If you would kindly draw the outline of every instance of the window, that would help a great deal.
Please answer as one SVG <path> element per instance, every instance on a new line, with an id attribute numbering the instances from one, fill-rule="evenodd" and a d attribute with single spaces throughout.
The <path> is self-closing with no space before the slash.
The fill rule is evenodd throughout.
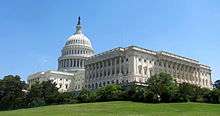
<path id="1" fill-rule="evenodd" d="M 122 58 L 121 60 L 122 64 L 124 62 L 124 58 Z"/>
<path id="2" fill-rule="evenodd" d="M 112 74 L 116 73 L 115 72 L 114 68 L 112 68 Z"/>
<path id="3" fill-rule="evenodd" d="M 119 74 L 119 67 L 117 67 L 116 72 L 116 74 Z"/>
<path id="4" fill-rule="evenodd" d="M 110 68 L 108 71 L 108 77 L 110 74 Z"/>
<path id="5" fill-rule="evenodd" d="M 147 67 L 144 67 L 144 74 L 147 75 Z"/>
<path id="6" fill-rule="evenodd" d="M 96 83 L 95 86 L 95 88 L 98 88 L 98 83 Z"/>
<path id="7" fill-rule="evenodd" d="M 116 64 L 119 64 L 119 59 L 117 57 L 116 62 Z"/>
<path id="8" fill-rule="evenodd" d="M 142 59 L 140 57 L 139 59 L 140 63 Z"/>
<path id="9" fill-rule="evenodd" d="M 68 85 L 66 84 L 65 86 L 67 90 L 68 86 Z"/>
<path id="10" fill-rule="evenodd" d="M 108 62 L 108 66 L 112 65 L 111 64 L 110 59 Z"/>
<path id="11" fill-rule="evenodd" d="M 114 80 L 113 79 L 111 83 L 114 84 Z"/>
<path id="12" fill-rule="evenodd" d="M 106 76 L 106 70 L 104 70 L 104 76 Z"/>
<path id="13" fill-rule="evenodd" d="M 151 68 L 150 71 L 150 78 L 153 74 L 153 72 Z"/>
<path id="14" fill-rule="evenodd" d="M 142 66 L 140 64 L 138 67 L 139 74 L 142 74 Z"/>

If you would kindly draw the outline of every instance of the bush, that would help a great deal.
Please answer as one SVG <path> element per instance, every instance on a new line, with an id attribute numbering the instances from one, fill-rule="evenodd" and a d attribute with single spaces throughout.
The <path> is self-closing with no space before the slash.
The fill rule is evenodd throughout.
<path id="1" fill-rule="evenodd" d="M 68 104 L 77 103 L 78 101 L 76 97 L 73 93 L 67 92 L 63 93 L 60 93 L 57 97 L 57 103 L 60 104 Z"/>
<path id="2" fill-rule="evenodd" d="M 80 92 L 77 98 L 79 101 L 80 102 L 82 103 L 95 102 L 96 98 L 96 93 L 94 91 L 88 90 L 84 88 L 80 91 Z"/>
<path id="3" fill-rule="evenodd" d="M 35 99 L 31 101 L 30 102 L 28 105 L 28 107 L 37 107 L 46 105 L 45 101 L 43 99 L 39 98 L 38 98 L 36 99 Z"/>
<path id="4" fill-rule="evenodd" d="M 107 86 L 97 89 L 96 94 L 97 92 L 97 98 L 96 96 L 97 101 L 109 101 L 116 100 L 120 100 L 122 99 L 121 95 L 122 97 L 122 90 L 121 86 L 117 85 L 107 85 Z"/>

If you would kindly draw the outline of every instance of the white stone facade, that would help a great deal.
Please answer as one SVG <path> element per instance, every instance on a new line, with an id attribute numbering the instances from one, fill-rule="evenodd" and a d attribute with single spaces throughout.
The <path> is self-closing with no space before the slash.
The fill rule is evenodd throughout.
<path id="1" fill-rule="evenodd" d="M 54 83 L 56 83 L 56 87 L 59 88 L 59 92 L 76 91 L 81 90 L 82 86 L 84 82 L 84 75 L 80 73 L 76 73 L 72 74 L 73 73 L 69 73 L 57 71 L 48 70 L 50 71 L 40 72 L 36 73 L 29 76 L 28 80 L 29 86 L 30 86 L 35 83 L 38 82 L 48 81 L 49 80 L 53 82 Z"/>
<path id="2" fill-rule="evenodd" d="M 91 89 L 95 89 L 104 86 L 108 84 L 117 83 L 127 83 L 131 82 L 140 83 L 145 83 L 149 77 L 153 75 L 158 73 L 163 72 L 170 74 L 176 79 L 177 83 L 181 83 L 185 82 L 198 85 L 202 87 L 212 88 L 211 74 L 211 70 L 209 66 L 202 65 L 198 61 L 170 53 L 162 51 L 158 52 L 142 48 L 135 46 L 130 46 L 126 48 L 118 48 L 95 55 L 89 58 L 86 62 L 85 69 L 86 67 L 85 78 L 85 87 Z"/>

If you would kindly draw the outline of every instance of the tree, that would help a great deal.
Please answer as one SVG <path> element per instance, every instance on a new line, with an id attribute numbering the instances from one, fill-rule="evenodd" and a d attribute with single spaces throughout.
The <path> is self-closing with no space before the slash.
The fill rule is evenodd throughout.
<path id="1" fill-rule="evenodd" d="M 211 96 L 210 94 L 211 99 L 210 97 L 212 103 L 220 103 L 220 89 L 216 89 L 218 88 L 214 89 L 211 91 Z"/>
<path id="2" fill-rule="evenodd" d="M 56 104 L 57 102 L 57 96 L 59 95 L 58 88 L 57 88 L 55 83 L 53 83 L 50 81 L 43 81 L 42 83 L 36 82 L 38 83 L 33 84 L 28 95 L 28 99 L 30 104 L 28 105 L 31 107 L 44 105 L 49 104 Z"/>
<path id="3" fill-rule="evenodd" d="M 0 109 L 15 109 L 19 108 L 24 107 L 26 106 L 25 97 L 26 93 L 22 91 L 26 86 L 26 85 L 24 81 L 21 81 L 20 76 L 16 75 L 15 76 L 11 75 L 10 75 L 3 77 L 3 80 L 0 80 Z"/>
<path id="4" fill-rule="evenodd" d="M 191 101 L 192 102 L 201 101 L 199 102 L 206 101 L 210 98 L 208 98 L 210 93 L 210 90 L 206 88 L 202 88 L 196 85 L 188 83 L 181 83 L 180 85 L 179 83 L 178 92 L 178 101 L 185 102 Z"/>
<path id="5" fill-rule="evenodd" d="M 179 83 L 179 88 L 178 93 L 179 97 L 178 95 L 180 101 L 188 102 L 189 101 L 194 101 L 192 100 L 194 95 L 195 94 L 197 93 L 195 93 L 196 89 L 194 89 L 198 87 L 197 86 L 187 83 L 181 83 L 180 85 Z"/>
<path id="6" fill-rule="evenodd" d="M 220 80 L 218 80 L 214 82 L 214 87 L 220 89 Z"/>
<path id="7" fill-rule="evenodd" d="M 171 102 L 175 97 L 177 90 L 177 85 L 175 81 L 171 75 L 169 74 L 164 73 L 161 73 L 157 74 L 149 78 L 146 84 L 148 90 L 147 90 L 149 94 L 147 95 L 154 94 L 150 96 L 154 97 L 151 99 L 154 99 L 154 102 L 160 101 L 163 102 Z"/>

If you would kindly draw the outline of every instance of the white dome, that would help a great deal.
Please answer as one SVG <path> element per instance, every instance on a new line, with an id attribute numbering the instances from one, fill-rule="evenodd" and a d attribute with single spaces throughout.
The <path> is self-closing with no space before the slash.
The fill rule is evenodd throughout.
<path id="1" fill-rule="evenodd" d="M 90 40 L 83 34 L 81 33 L 77 34 L 77 33 L 69 37 L 66 43 L 66 45 L 81 45 L 86 46 L 92 48 L 92 46 Z"/>
<path id="2" fill-rule="evenodd" d="M 76 31 L 73 35 L 68 38 L 66 43 L 61 52 L 62 52 L 62 55 L 59 57 L 58 62 L 58 70 L 61 71 L 73 72 L 75 71 L 84 70 L 84 64 L 86 59 L 90 57 L 94 54 L 94 51 L 91 43 L 89 39 L 82 33 L 81 28 L 80 22 L 80 18 L 79 17 L 78 23 L 76 27 Z"/>

